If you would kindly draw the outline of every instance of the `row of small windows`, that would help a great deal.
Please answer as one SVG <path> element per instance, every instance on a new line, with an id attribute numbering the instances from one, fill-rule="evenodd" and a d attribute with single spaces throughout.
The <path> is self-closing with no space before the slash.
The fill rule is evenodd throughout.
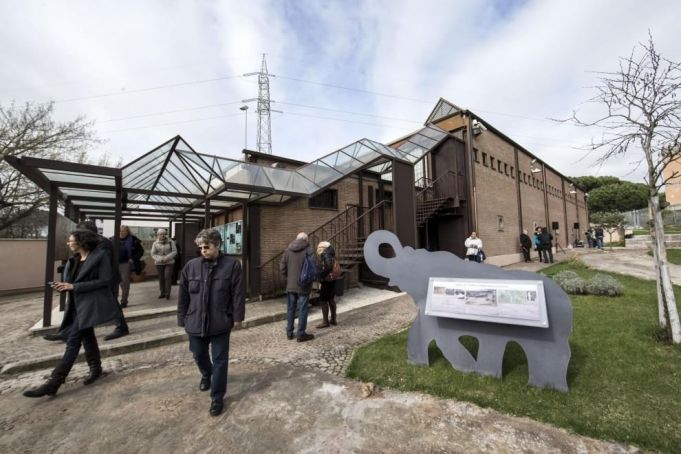
<path id="1" fill-rule="evenodd" d="M 484 152 L 482 152 L 482 165 L 490 168 L 515 179 L 514 167 Z M 517 176 L 519 181 L 539 190 L 544 190 L 544 184 L 542 180 L 524 172 L 517 170 Z M 563 198 L 562 190 L 547 184 L 547 191 L 549 194 L 558 198 Z M 476 163 L 480 163 L 478 155 L 478 150 L 473 150 L 473 158 Z"/>
<path id="2" fill-rule="evenodd" d="M 509 164 L 495 158 L 487 153 L 483 152 L 482 155 L 482 163 L 485 167 L 489 167 L 493 170 L 495 170 L 504 175 L 509 176 L 513 179 L 515 179 L 515 171 L 514 166 L 509 166 Z M 473 154 L 475 162 L 480 163 L 477 150 L 473 150 Z"/>

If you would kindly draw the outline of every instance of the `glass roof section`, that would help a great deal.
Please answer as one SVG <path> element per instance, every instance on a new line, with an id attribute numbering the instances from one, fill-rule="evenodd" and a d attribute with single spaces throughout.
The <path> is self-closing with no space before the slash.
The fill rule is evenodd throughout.
<path id="1" fill-rule="evenodd" d="M 463 110 L 459 107 L 443 98 L 440 98 L 438 102 L 426 121 L 426 125 L 427 124 L 433 123 L 441 119 Z"/>
<path id="2" fill-rule="evenodd" d="M 428 125 L 401 141 L 400 146 L 394 148 L 366 138 L 355 142 L 296 169 L 269 166 L 198 153 L 191 148 L 179 135 L 119 169 L 113 168 L 47 160 L 31 159 L 7 161 L 19 168 L 29 168 L 42 174 L 44 180 L 35 180 L 39 184 L 46 181 L 56 183 L 64 200 L 88 213 L 111 213 L 115 212 L 116 182 L 120 177 L 123 194 L 123 216 L 163 215 L 174 216 L 181 213 L 196 214 L 204 213 L 204 200 L 211 199 L 211 212 L 218 212 L 238 204 L 256 200 L 266 203 L 282 203 L 293 197 L 309 197 L 349 175 L 363 169 L 368 169 L 386 175 L 391 170 L 393 159 L 414 164 L 443 139 L 448 133 L 433 125 Z"/>

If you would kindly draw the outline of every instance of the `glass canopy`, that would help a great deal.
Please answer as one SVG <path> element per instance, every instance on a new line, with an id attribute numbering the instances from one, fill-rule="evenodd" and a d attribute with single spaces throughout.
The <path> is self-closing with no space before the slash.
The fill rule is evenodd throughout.
<path id="1" fill-rule="evenodd" d="M 296 169 L 273 167 L 198 153 L 191 148 L 179 135 L 121 168 L 114 168 L 29 158 L 12 158 L 7 161 L 25 173 L 48 193 L 55 186 L 68 209 L 77 209 L 81 215 L 96 217 L 109 217 L 115 214 L 116 194 L 122 194 L 122 217 L 165 217 L 175 219 L 180 216 L 203 217 L 206 201 L 210 199 L 210 212 L 216 214 L 235 205 L 256 201 L 271 203 L 284 203 L 292 197 L 309 197 L 351 174 L 364 169 L 377 172 L 388 180 L 393 160 L 414 164 L 448 135 L 446 131 L 429 124 L 405 139 L 395 148 L 364 138 Z"/>

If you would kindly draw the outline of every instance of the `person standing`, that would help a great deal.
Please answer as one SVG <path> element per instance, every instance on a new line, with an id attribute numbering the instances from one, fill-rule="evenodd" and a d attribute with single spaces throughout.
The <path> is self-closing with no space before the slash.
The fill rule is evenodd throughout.
<path id="1" fill-rule="evenodd" d="M 596 246 L 597 248 L 602 250 L 603 248 L 604 232 L 603 228 L 599 226 L 599 227 L 596 228 L 594 232 L 595 236 L 595 240 Z"/>
<path id="2" fill-rule="evenodd" d="M 73 253 L 66 266 L 64 274 L 66 282 L 53 282 L 52 287 L 60 292 L 67 292 L 68 303 L 65 318 L 71 319 L 64 355 L 52 372 L 48 382 L 38 387 L 24 391 L 23 396 L 35 398 L 55 394 L 66 379 L 77 358 L 82 344 L 85 351 L 85 358 L 89 367 L 89 374 L 82 383 L 87 386 L 102 376 L 101 357 L 94 330 L 94 326 L 113 320 L 118 316 L 120 309 L 112 293 L 113 272 L 110 259 L 104 250 L 98 248 L 100 241 L 97 234 L 88 230 L 74 230 L 69 236 L 67 244 Z"/>
<path id="3" fill-rule="evenodd" d="M 543 229 L 538 227 L 538 233 L 540 242 L 541 252 L 543 255 L 544 263 L 553 263 L 553 254 L 552 249 L 553 245 L 552 243 L 553 237 L 551 233 L 547 229 Z"/>
<path id="4" fill-rule="evenodd" d="M 295 240 L 290 243 L 284 252 L 280 264 L 280 272 L 286 280 L 287 304 L 287 323 L 286 328 L 287 338 L 291 341 L 294 337 L 294 317 L 299 307 L 298 322 L 298 329 L 296 335 L 298 342 L 304 342 L 314 339 L 314 335 L 306 332 L 309 296 L 311 289 L 312 283 L 305 287 L 301 287 L 298 282 L 306 255 L 307 256 L 312 256 L 313 252 L 308 242 L 308 237 L 306 233 L 300 231 Z"/>
<path id="5" fill-rule="evenodd" d="M 521 247 L 525 262 L 531 262 L 530 251 L 532 247 L 532 242 L 530 238 L 526 229 L 523 230 L 519 238 Z"/>
<path id="6" fill-rule="evenodd" d="M 335 288 L 336 276 L 334 276 L 333 271 L 335 260 L 335 250 L 328 241 L 321 241 L 317 247 L 317 256 L 321 271 L 319 277 L 321 285 L 319 298 L 323 319 L 322 323 L 316 328 L 325 328 L 337 324 L 336 315 Z M 329 320 L 329 310 L 330 309 L 331 316 Z"/>
<path id="7" fill-rule="evenodd" d="M 239 329 L 245 316 L 245 302 L 242 267 L 239 261 L 220 252 L 222 241 L 220 233 L 215 229 L 203 229 L 197 236 L 195 241 L 201 252 L 201 256 L 188 261 L 181 272 L 177 316 L 179 326 L 184 327 L 189 337 L 189 346 L 201 375 L 199 386 L 200 391 L 210 390 L 211 403 L 209 409 L 210 416 L 217 416 L 222 412 L 226 393 L 229 353 L 229 341 L 232 328 Z"/>
<path id="8" fill-rule="evenodd" d="M 483 247 L 481 239 L 477 237 L 477 232 L 473 231 L 470 236 L 466 239 L 464 244 L 467 249 L 466 252 L 466 258 L 471 261 L 481 262 L 481 258 L 479 254 Z"/>
<path id="9" fill-rule="evenodd" d="M 142 269 L 140 260 L 144 254 L 144 250 L 138 237 L 131 234 L 128 225 L 121 225 L 119 235 L 119 251 L 118 266 L 121 279 L 120 286 L 117 285 L 114 291 L 114 295 L 118 301 L 119 289 L 121 294 L 120 305 L 123 309 L 128 306 L 128 301 L 131 277 L 132 272 L 140 273 Z"/>
<path id="10" fill-rule="evenodd" d="M 538 226 L 535 230 L 533 237 L 533 241 L 537 252 L 538 254 L 540 264 L 541 263 L 543 262 L 542 253 L 542 248 L 541 244 L 540 233 L 542 229 Z"/>
<path id="11" fill-rule="evenodd" d="M 163 298 L 170 299 L 171 292 L 172 276 L 177 249 L 173 241 L 168 238 L 167 231 L 161 228 L 157 232 L 157 239 L 153 244 L 151 250 L 151 255 L 156 265 L 159 281 L 160 294 L 158 298 L 161 299 Z"/>

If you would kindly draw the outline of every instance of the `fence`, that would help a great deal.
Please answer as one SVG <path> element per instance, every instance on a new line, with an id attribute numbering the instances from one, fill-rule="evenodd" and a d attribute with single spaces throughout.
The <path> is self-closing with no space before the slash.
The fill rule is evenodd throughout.
<path id="1" fill-rule="evenodd" d="M 649 212 L 647 207 L 643 209 L 635 210 L 623 213 L 625 218 L 625 226 L 630 227 L 646 228 L 649 224 Z M 663 223 L 666 225 L 681 226 L 681 204 L 671 205 L 662 211 Z"/>

